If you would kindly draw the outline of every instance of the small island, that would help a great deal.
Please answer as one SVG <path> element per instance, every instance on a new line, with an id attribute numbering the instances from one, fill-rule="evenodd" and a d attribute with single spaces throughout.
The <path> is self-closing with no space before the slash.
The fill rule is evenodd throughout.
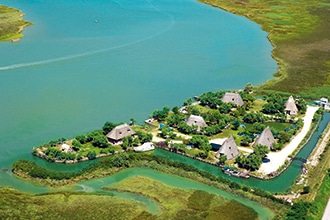
<path id="1" fill-rule="evenodd" d="M 10 42 L 16 43 L 20 41 L 20 40 L 23 36 L 22 32 L 24 28 L 30 25 L 32 25 L 32 23 L 23 19 L 24 15 L 22 11 L 12 8 L 1 5 L 0 6 L 0 41 L 12 41 Z"/>
<path id="2" fill-rule="evenodd" d="M 254 94 L 252 85 L 248 84 L 243 91 L 228 91 L 208 92 L 185 101 L 182 107 L 174 106 L 171 111 L 166 105 L 162 110 L 156 110 L 151 114 L 151 118 L 146 120 L 144 125 L 137 125 L 133 118 L 128 123 L 118 123 L 106 122 L 102 129 L 93 131 L 86 134 L 80 134 L 71 139 L 60 138 L 33 148 L 33 154 L 51 162 L 64 163 L 76 163 L 125 152 L 134 151 L 138 152 L 152 150 L 156 147 L 177 153 L 221 167 L 226 174 L 246 178 L 250 175 L 263 178 L 272 178 L 278 175 L 294 156 L 298 146 L 309 130 L 315 113 L 319 107 L 308 107 L 304 99 L 293 96 L 287 93 L 271 92 L 261 96 Z M 282 154 L 283 147 L 290 153 Z"/>

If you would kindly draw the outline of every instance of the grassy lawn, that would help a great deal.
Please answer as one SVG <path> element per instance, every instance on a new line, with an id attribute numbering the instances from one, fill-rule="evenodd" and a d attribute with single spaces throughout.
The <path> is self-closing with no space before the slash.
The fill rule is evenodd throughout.
<path id="1" fill-rule="evenodd" d="M 33 24 L 29 22 L 22 19 L 22 12 L 16 9 L 11 8 L 1 5 L 0 6 L 0 41 L 8 41 L 12 39 L 19 38 L 23 37 L 23 34 L 19 32 L 21 32 L 23 28 L 27 26 Z"/>
<path id="2" fill-rule="evenodd" d="M 214 6 L 219 7 L 236 14 L 245 16 L 249 19 L 261 25 L 263 30 L 267 31 L 269 34 L 268 38 L 274 46 L 273 55 L 274 59 L 278 62 L 279 66 L 278 72 L 274 74 L 275 78 L 261 86 L 265 89 L 280 91 L 291 92 L 303 95 L 304 97 L 317 98 L 325 94 L 330 94 L 330 45 L 329 41 L 330 31 L 330 5 L 325 1 L 294 1 L 280 0 L 276 1 L 248 0 L 237 1 L 215 0 L 200 0 L 200 1 Z"/>
<path id="3" fill-rule="evenodd" d="M 286 130 L 284 129 L 289 128 L 293 125 L 289 123 L 273 122 L 267 122 L 265 123 L 264 124 L 264 125 L 269 126 L 271 128 L 280 132 Z"/>
<path id="4" fill-rule="evenodd" d="M 256 99 L 253 103 L 253 105 L 250 109 L 249 111 L 254 112 L 252 111 L 257 111 L 257 112 L 262 110 L 263 108 L 262 106 L 268 102 L 266 100 Z"/>

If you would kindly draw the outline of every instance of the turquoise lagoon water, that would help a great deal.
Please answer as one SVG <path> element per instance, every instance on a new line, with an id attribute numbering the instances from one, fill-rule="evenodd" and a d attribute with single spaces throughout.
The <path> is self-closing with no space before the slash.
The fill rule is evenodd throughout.
<path id="1" fill-rule="evenodd" d="M 31 148 L 49 140 L 61 137 L 69 138 L 77 134 L 101 128 L 105 121 L 126 122 L 133 116 L 141 123 L 154 110 L 165 106 L 180 106 L 186 98 L 208 91 L 243 88 L 249 81 L 256 85 L 265 82 L 278 68 L 271 56 L 272 47 L 260 27 L 246 19 L 191 0 L 163 0 L 159 1 L 129 0 L 114 1 L 108 0 L 95 1 L 87 0 L 28 0 L 2 0 L 1 4 L 21 9 L 26 14 L 25 18 L 35 24 L 23 30 L 25 36 L 18 44 L 0 43 L 0 168 L 10 168 L 15 160 L 23 158 L 33 160 L 45 167 L 62 170 L 80 169 L 84 164 L 69 166 L 51 164 L 31 156 Z M 24 191 L 35 192 L 42 190 L 37 186 L 17 179 L 9 172 L 0 172 L 0 186 L 10 186 Z"/>

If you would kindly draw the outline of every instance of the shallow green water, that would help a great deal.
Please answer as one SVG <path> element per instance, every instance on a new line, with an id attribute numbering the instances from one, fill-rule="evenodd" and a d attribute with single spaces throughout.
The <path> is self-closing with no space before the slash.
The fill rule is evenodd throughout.
<path id="1" fill-rule="evenodd" d="M 24 30 L 25 37 L 18 44 L 0 43 L 0 168 L 10 168 L 15 160 L 22 159 L 32 160 L 45 167 L 57 170 L 79 170 L 90 162 L 74 165 L 51 164 L 31 156 L 31 148 L 44 142 L 61 137 L 70 137 L 102 127 L 105 121 L 126 122 L 132 117 L 141 122 L 155 109 L 167 105 L 171 106 L 180 105 L 187 98 L 208 91 L 243 88 L 248 82 L 261 85 L 277 71 L 277 66 L 271 55 L 272 47 L 260 27 L 245 18 L 233 15 L 210 6 L 204 5 L 192 0 L 165 0 L 157 1 L 135 0 L 102 0 L 98 1 L 86 0 L 2 0 L 1 4 L 21 9 L 26 14 L 25 18 L 35 24 Z M 54 190 L 20 180 L 8 172 L 0 172 L 0 186 L 9 186 L 27 192 L 38 193 Z"/>
<path id="2" fill-rule="evenodd" d="M 47 141 L 61 137 L 69 138 L 78 134 L 101 128 L 106 121 L 127 122 L 133 117 L 142 122 L 152 111 L 165 105 L 173 106 L 180 105 L 186 98 L 208 91 L 243 88 L 248 82 L 259 84 L 270 78 L 278 68 L 271 56 L 272 47 L 267 39 L 267 33 L 262 31 L 259 26 L 245 19 L 193 0 L 164 0 L 158 1 L 134 0 L 102 0 L 98 1 L 86 0 L 4 0 L 0 3 L 20 9 L 26 14 L 25 18 L 35 24 L 24 30 L 25 37 L 17 44 L 7 43 L 0 43 L 0 168 L 10 168 L 14 161 L 23 158 L 37 161 L 45 166 L 60 170 L 67 169 L 76 169 L 76 166 L 50 165 L 31 156 L 32 147 Z M 0 186 L 8 185 L 15 187 L 19 182 L 0 172 Z"/>

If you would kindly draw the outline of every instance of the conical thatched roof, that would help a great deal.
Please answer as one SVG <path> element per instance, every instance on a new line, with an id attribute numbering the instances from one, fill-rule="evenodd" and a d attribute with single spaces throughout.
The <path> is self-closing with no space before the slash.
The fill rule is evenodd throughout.
<path id="1" fill-rule="evenodd" d="M 217 159 L 218 158 L 222 155 L 226 155 L 228 160 L 232 160 L 234 158 L 239 155 L 239 151 L 235 141 L 232 135 L 227 139 L 226 139 L 222 146 L 219 149 L 216 154 Z"/>
<path id="2" fill-rule="evenodd" d="M 188 117 L 186 124 L 187 122 L 187 125 L 191 126 L 194 125 L 198 127 L 197 131 L 199 132 L 201 127 L 206 127 L 207 125 L 203 118 L 204 117 L 194 115 L 190 115 L 189 119 Z"/>
<path id="3" fill-rule="evenodd" d="M 262 132 L 260 135 L 260 136 L 255 142 L 253 146 L 255 146 L 259 144 L 262 145 L 266 146 L 270 149 L 272 149 L 272 147 L 275 142 L 274 136 L 273 135 L 271 131 L 269 126 L 267 126 Z"/>
<path id="4" fill-rule="evenodd" d="M 298 113 L 298 109 L 295 103 L 295 101 L 291 95 L 287 101 L 286 100 L 285 107 L 285 112 L 289 115 L 296 115 Z"/>
<path id="5" fill-rule="evenodd" d="M 118 141 L 122 139 L 127 136 L 131 136 L 135 134 L 135 133 L 130 127 L 130 126 L 125 123 L 126 124 L 119 125 L 112 129 L 106 136 L 110 139 L 116 141 Z"/>
<path id="6" fill-rule="evenodd" d="M 226 103 L 233 103 L 237 106 L 241 106 L 244 105 L 244 102 L 240 95 L 241 94 L 235 93 L 231 93 L 227 92 L 222 98 L 221 100 Z"/>

